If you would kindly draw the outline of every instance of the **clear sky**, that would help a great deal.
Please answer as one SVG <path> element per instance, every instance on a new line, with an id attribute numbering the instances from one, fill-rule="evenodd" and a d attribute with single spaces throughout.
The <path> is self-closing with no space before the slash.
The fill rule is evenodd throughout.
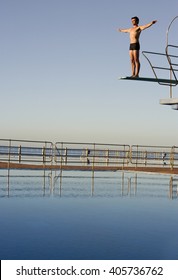
<path id="1" fill-rule="evenodd" d="M 118 0 L 1 0 L 0 7 L 0 28 L 1 48 L 0 71 L 1 117 L 0 122 L 1 138 L 37 140 L 91 142 L 127 144 L 178 145 L 178 111 L 174 111 L 170 107 L 159 105 L 159 98 L 169 98 L 169 88 L 160 86 L 155 83 L 124 81 L 118 80 L 119 77 L 131 75 L 128 51 L 129 45 L 129 35 L 117 32 L 117 28 L 127 28 L 131 26 L 130 17 L 139 16 L 141 26 L 155 19 L 159 21 L 140 35 L 141 50 L 163 52 L 165 47 L 167 27 L 171 20 L 178 15 L 178 0 L 167 1 L 157 0 L 144 1 Z M 141 54 L 141 69 L 140 76 L 153 77 L 150 66 Z M 178 40 L 178 20 L 177 23 L 177 34 L 172 37 Z M 174 88 L 174 94 L 176 98 L 178 88 Z"/>

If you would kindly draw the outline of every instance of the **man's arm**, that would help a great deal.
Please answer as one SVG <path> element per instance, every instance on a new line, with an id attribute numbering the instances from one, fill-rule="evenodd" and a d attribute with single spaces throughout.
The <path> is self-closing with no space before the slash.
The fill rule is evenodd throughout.
<path id="1" fill-rule="evenodd" d="M 150 27 L 158 21 L 156 20 L 153 21 L 145 25 L 141 26 L 139 26 L 141 30 L 142 30 L 146 29 Z"/>
<path id="2" fill-rule="evenodd" d="M 126 33 L 130 32 L 130 28 L 128 29 L 117 29 L 118 32 L 122 32 Z"/>

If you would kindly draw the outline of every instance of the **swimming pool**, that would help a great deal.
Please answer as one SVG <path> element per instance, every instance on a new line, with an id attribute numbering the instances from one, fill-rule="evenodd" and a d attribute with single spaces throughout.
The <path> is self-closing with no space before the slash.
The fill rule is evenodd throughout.
<path id="1" fill-rule="evenodd" d="M 44 180 L 43 173 L 24 173 L 19 176 L 15 171 L 11 174 L 9 187 L 7 184 L 7 177 L 0 176 L 0 222 L 1 226 L 0 245 L 0 259 L 49 259 L 54 260 L 81 259 L 85 260 L 138 259 L 178 259 L 178 225 L 177 221 L 178 211 L 177 184 L 176 177 L 172 182 L 170 176 L 165 176 L 116 172 L 101 172 L 92 177 L 90 172 L 63 172 L 62 177 L 55 173 L 52 178 L 48 173 Z"/>

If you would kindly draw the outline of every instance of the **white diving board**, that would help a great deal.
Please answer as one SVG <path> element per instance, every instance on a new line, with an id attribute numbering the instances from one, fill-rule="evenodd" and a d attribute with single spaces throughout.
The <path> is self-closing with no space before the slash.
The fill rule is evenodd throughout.
<path id="1" fill-rule="evenodd" d="M 138 77 L 131 77 L 127 76 L 125 77 L 121 77 L 118 79 L 122 80 L 126 80 L 139 81 L 154 82 L 165 84 L 170 85 L 176 85 L 178 84 L 178 80 L 163 79 L 155 78 Z"/>

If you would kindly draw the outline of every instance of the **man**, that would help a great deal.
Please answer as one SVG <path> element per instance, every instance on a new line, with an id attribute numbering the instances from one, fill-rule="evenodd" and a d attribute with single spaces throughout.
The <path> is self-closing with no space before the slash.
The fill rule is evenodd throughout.
<path id="1" fill-rule="evenodd" d="M 118 31 L 128 33 L 130 33 L 130 49 L 129 51 L 131 63 L 132 73 L 132 77 L 138 77 L 139 75 L 140 68 L 139 53 L 140 47 L 139 38 L 142 30 L 143 30 L 150 27 L 158 21 L 155 20 L 145 25 L 141 26 L 137 25 L 139 24 L 139 18 L 135 16 L 136 17 L 132 17 L 131 20 L 133 25 L 134 26 L 128 29 L 118 29 Z"/>

